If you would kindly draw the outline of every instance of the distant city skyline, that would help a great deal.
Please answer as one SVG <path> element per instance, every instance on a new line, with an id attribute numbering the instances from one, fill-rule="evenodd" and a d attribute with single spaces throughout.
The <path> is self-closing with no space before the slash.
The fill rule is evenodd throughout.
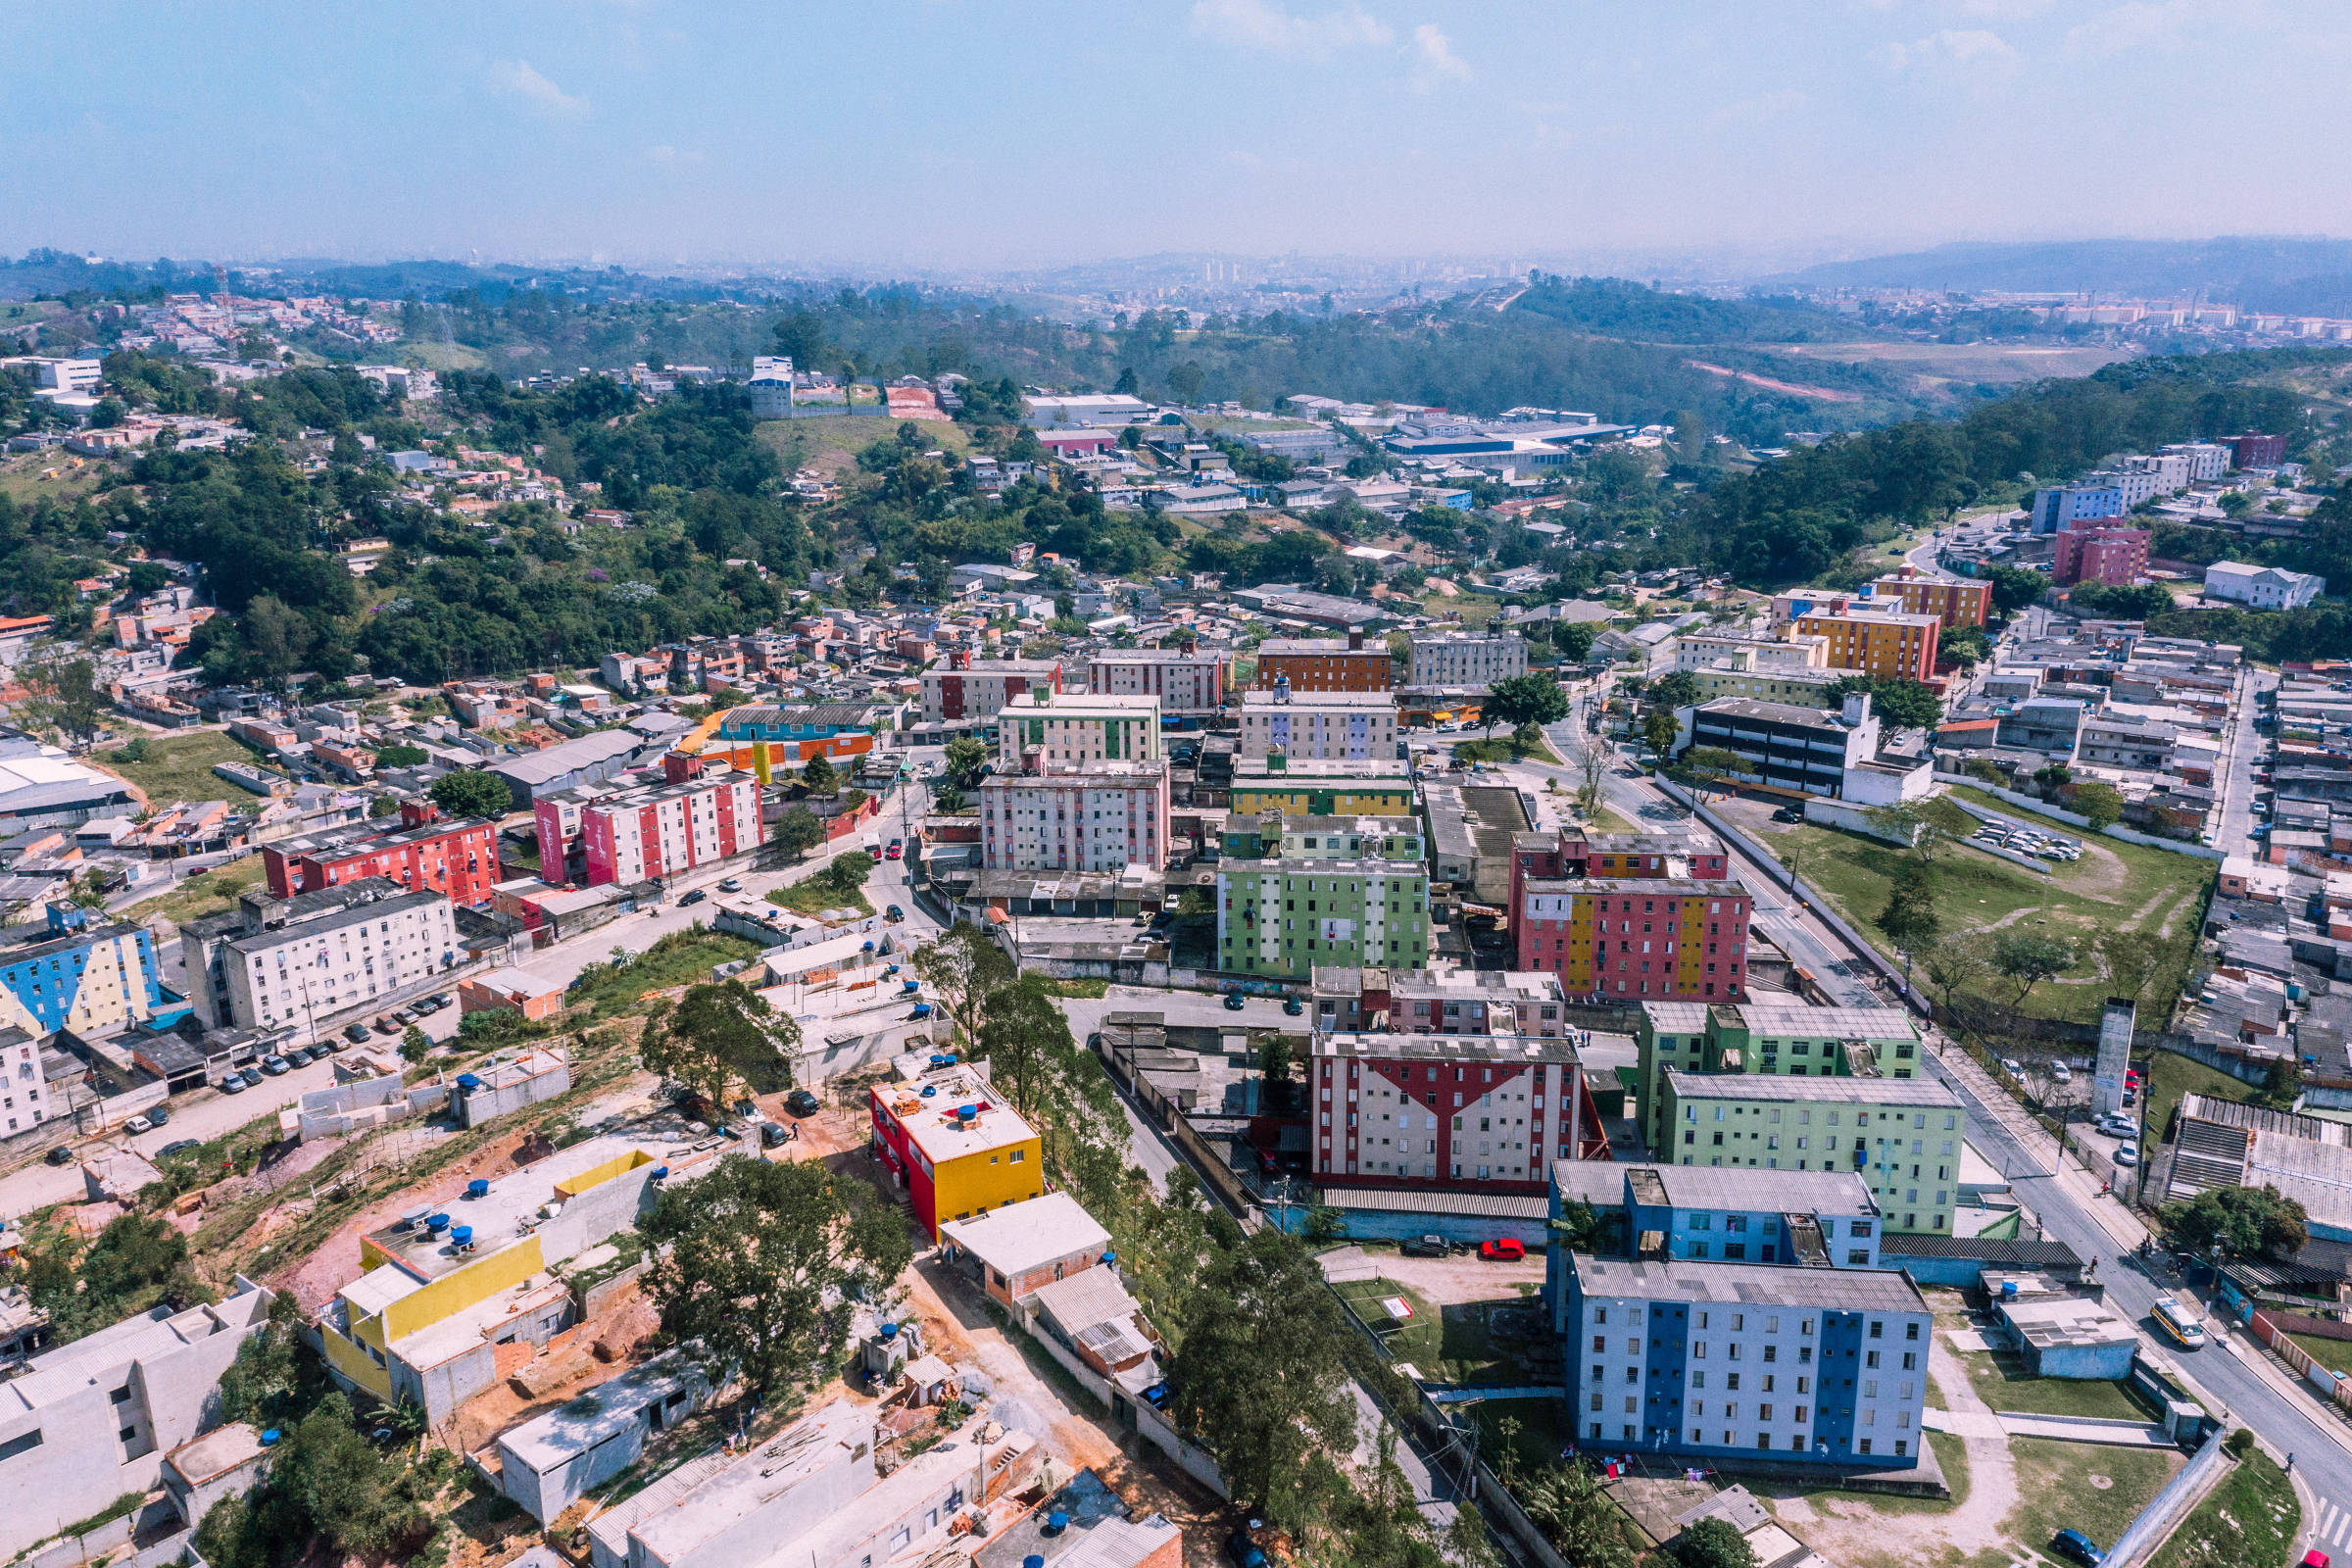
<path id="1" fill-rule="evenodd" d="M 563 6 L 527 2 L 495 8 L 329 12 L 292 6 L 21 8 L 0 23 L 18 87 L 0 108 L 12 155 L 0 172 L 0 251 L 50 245 L 122 257 L 435 259 L 760 267 L 933 276 L 1032 270 L 1171 253 L 1464 258 L 1732 276 L 1949 241 L 2352 232 L 2352 191 L 2328 109 L 2352 47 L 2340 11 L 2309 1 L 1861 0 L 1787 11 L 1707 0 L 1657 12 L 1408 0 L 1223 0 L 1131 8 L 933 0 L 877 17 L 834 4 L 697 12 L 649 0 Z"/>

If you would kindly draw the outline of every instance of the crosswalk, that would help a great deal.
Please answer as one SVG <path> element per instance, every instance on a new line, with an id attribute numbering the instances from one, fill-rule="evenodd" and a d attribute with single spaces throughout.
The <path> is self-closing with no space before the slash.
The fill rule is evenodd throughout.
<path id="1" fill-rule="evenodd" d="M 2316 1498 L 2319 1510 L 2311 1538 L 2316 1544 L 2340 1550 L 2352 1549 L 2352 1512 L 2327 1498 Z"/>

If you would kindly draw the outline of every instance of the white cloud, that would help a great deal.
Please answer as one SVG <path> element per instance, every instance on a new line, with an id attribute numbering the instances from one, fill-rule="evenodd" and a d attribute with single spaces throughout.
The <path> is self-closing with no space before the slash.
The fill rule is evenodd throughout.
<path id="1" fill-rule="evenodd" d="M 2103 59 L 2142 47 L 2177 53 L 2188 40 L 2182 35 L 2191 28 L 2223 21 L 2214 8 L 2200 0 L 2131 0 L 2070 29 L 2065 40 L 2070 54 Z M 2252 20 L 2245 12 L 2237 12 L 2230 19 L 2239 24 Z"/>
<path id="2" fill-rule="evenodd" d="M 1990 76 L 2005 76 L 2016 74 L 2022 63 L 2017 50 L 1994 32 L 1984 29 L 1957 29 L 1943 28 L 1909 45 L 1889 42 L 1872 51 L 1872 58 L 1891 71 L 1919 70 Z"/>
<path id="3" fill-rule="evenodd" d="M 1472 74 L 1470 68 L 1453 51 L 1449 41 L 1435 24 L 1420 24 L 1414 29 L 1409 52 L 1413 61 L 1412 74 L 1413 85 L 1417 91 L 1428 91 L 1445 81 L 1468 81 Z"/>
<path id="4" fill-rule="evenodd" d="M 1296 16 L 1267 0 L 1196 0 L 1190 19 L 1195 32 L 1237 47 L 1289 56 L 1322 59 L 1344 49 L 1387 46 L 1395 41 L 1394 28 L 1353 5 L 1316 17 Z"/>
<path id="5" fill-rule="evenodd" d="M 1797 111 L 1809 102 L 1807 95 L 1799 90 L 1788 89 L 1736 101 L 1724 106 L 1708 116 L 1707 124 L 1718 127 L 1735 124 L 1758 124 Z"/>
<path id="6" fill-rule="evenodd" d="M 551 118 L 574 118 L 588 114 L 590 106 L 587 98 L 566 94 L 554 82 L 525 62 L 516 60 L 493 64 L 489 74 L 491 84 L 499 90 L 519 98 L 536 113 Z"/>

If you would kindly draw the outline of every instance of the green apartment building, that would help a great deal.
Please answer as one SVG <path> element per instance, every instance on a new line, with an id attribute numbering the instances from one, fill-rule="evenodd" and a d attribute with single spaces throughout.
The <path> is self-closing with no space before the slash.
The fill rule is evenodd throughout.
<path id="1" fill-rule="evenodd" d="M 1852 1171 L 1867 1182 L 1889 1233 L 1951 1236 L 1963 1140 L 1961 1104 L 1953 1091 L 1933 1078 L 1818 1077 L 1800 1081 L 1793 1075 L 1684 1072 L 1669 1067 L 1664 1071 L 1660 1119 L 1666 1135 L 1655 1151 L 1662 1162 L 1704 1167 Z"/>
<path id="2" fill-rule="evenodd" d="M 1368 858 L 1281 858 L 1226 862 L 1217 875 L 1218 967 L 1226 972 L 1306 982 L 1316 966 L 1424 968 L 1430 957 L 1427 870 L 1418 860 Z"/>
<path id="3" fill-rule="evenodd" d="M 1408 816 L 1290 816 L 1278 811 L 1263 811 L 1250 817 L 1229 815 L 1223 837 L 1223 856 L 1228 859 L 1254 859 L 1270 858 L 1318 859 L 1366 858 L 1416 861 L 1425 859 L 1425 840 L 1418 820 Z"/>
<path id="4" fill-rule="evenodd" d="M 1690 1073 L 1739 1073 L 1806 1077 L 1912 1079 L 1919 1066 L 1918 1042 L 1907 1013 L 1894 1007 L 1817 1007 L 1777 1004 L 1710 1004 L 1669 1001 L 1645 1003 L 1637 1030 L 1638 1058 L 1637 1118 L 1645 1144 L 1663 1157 L 1662 1072 L 1672 1069 Z"/>

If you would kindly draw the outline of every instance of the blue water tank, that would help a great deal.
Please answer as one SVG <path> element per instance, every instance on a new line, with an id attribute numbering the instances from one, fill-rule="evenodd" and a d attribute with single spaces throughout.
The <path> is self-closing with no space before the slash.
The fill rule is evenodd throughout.
<path id="1" fill-rule="evenodd" d="M 1049 1513 L 1045 1529 L 1048 1535 L 1057 1535 L 1067 1527 L 1069 1520 L 1067 1513 L 1061 1510 L 1054 1510 Z"/>
<path id="2" fill-rule="evenodd" d="M 473 1227 L 469 1225 L 455 1225 L 451 1231 L 451 1238 L 454 1245 L 463 1248 L 472 1244 Z"/>
<path id="3" fill-rule="evenodd" d="M 487 1179 L 478 1179 L 469 1180 L 466 1190 L 466 1197 L 470 1199 L 480 1199 L 488 1196 L 491 1187 Z"/>
<path id="4" fill-rule="evenodd" d="M 894 1322 L 885 1322 L 880 1325 L 879 1333 L 882 1340 L 887 1343 L 895 1340 L 899 1333 L 899 1325 Z"/>
<path id="5" fill-rule="evenodd" d="M 947 1053 L 945 1055 L 946 1064 L 951 1065 L 956 1064 L 959 1058 L 957 1053 Z"/>
<path id="6" fill-rule="evenodd" d="M 936 1086 L 925 1086 L 920 1093 L 920 1098 L 933 1098 L 937 1092 Z"/>
<path id="7" fill-rule="evenodd" d="M 1116 1266 L 1116 1252 L 1106 1248 L 1101 1257 L 1101 1262 L 1104 1265 Z"/>
<path id="8" fill-rule="evenodd" d="M 470 1092 L 481 1087 L 481 1079 L 476 1075 L 469 1072 L 466 1072 L 458 1075 L 455 1082 L 460 1089 Z"/>
<path id="9" fill-rule="evenodd" d="M 2011 1300 L 2016 1298 L 2018 1295 L 2018 1283 L 2013 1280 L 2004 1280 L 2001 1287 L 2001 1298 L 2005 1300 Z"/>
<path id="10" fill-rule="evenodd" d="M 929 1065 L 933 1068 L 941 1068 L 951 1064 L 951 1058 L 943 1054 L 933 1054 L 929 1059 Z"/>
<path id="11" fill-rule="evenodd" d="M 957 1106 L 955 1113 L 959 1121 L 967 1123 L 976 1120 L 978 1113 L 977 1106 L 967 1104 Z"/>
<path id="12" fill-rule="evenodd" d="M 282 1435 L 278 1429 L 265 1429 L 260 1436 L 260 1443 L 265 1447 L 276 1446 Z"/>
<path id="13" fill-rule="evenodd" d="M 655 1166 L 649 1174 L 649 1181 L 662 1181 L 669 1175 L 669 1169 L 665 1164 Z"/>
<path id="14" fill-rule="evenodd" d="M 429 1235 L 438 1235 L 448 1229 L 451 1223 L 450 1216 L 444 1212 L 435 1212 L 426 1217 L 426 1228 Z"/>
<path id="15" fill-rule="evenodd" d="M 1032 1553 L 1024 1557 L 1022 1568 L 1044 1568 L 1045 1560 L 1042 1555 Z"/>

